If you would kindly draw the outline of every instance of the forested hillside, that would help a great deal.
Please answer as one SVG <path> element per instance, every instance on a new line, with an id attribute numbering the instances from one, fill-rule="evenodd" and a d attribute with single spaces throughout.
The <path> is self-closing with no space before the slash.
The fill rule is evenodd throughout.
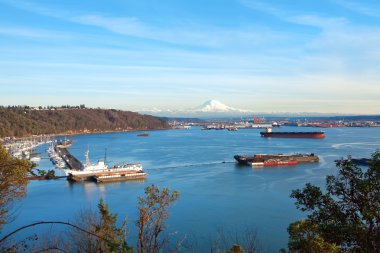
<path id="1" fill-rule="evenodd" d="M 85 108 L 81 109 L 67 109 L 33 110 L 22 107 L 0 107 L 0 137 L 13 136 L 18 137 L 45 134 L 66 134 L 111 131 L 116 131 L 158 129 L 168 128 L 167 123 L 160 119 L 149 115 L 142 115 L 134 112 L 109 109 L 89 109 Z"/>

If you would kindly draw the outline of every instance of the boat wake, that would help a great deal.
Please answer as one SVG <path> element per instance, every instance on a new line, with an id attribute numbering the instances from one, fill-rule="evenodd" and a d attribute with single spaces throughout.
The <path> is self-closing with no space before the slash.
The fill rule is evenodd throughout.
<path id="1" fill-rule="evenodd" d="M 358 142 L 354 143 L 342 143 L 332 144 L 331 147 L 335 149 L 347 148 L 351 148 L 359 146 L 378 146 L 378 143 L 371 143 L 361 142 Z"/>
<path id="2" fill-rule="evenodd" d="M 171 166 L 165 166 L 161 167 L 151 168 L 148 170 L 154 170 L 171 169 L 182 168 L 198 166 L 211 165 L 227 163 L 235 163 L 235 161 L 231 161 L 233 160 L 229 161 L 221 161 L 209 162 L 203 163 L 187 164 Z"/>

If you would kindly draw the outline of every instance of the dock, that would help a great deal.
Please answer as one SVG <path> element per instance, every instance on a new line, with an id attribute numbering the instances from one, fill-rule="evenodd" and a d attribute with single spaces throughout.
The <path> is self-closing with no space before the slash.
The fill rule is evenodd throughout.
<path id="1" fill-rule="evenodd" d="M 82 170 L 83 166 L 83 164 L 66 149 L 68 148 L 66 148 L 55 146 L 55 150 L 58 154 L 65 162 L 68 167 L 72 170 Z"/>
<path id="2" fill-rule="evenodd" d="M 94 181 L 98 183 L 108 182 L 125 181 L 129 180 L 136 181 L 142 181 L 146 179 L 147 173 L 143 172 L 119 172 L 121 173 L 110 172 L 108 173 L 104 172 L 94 173 L 96 172 L 88 174 L 80 175 L 74 175 L 70 174 L 67 178 L 69 181 L 75 182 L 90 181 Z"/>

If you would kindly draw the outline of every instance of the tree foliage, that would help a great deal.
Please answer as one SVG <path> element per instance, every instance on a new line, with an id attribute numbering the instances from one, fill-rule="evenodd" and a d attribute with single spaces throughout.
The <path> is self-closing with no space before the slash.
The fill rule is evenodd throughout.
<path id="1" fill-rule="evenodd" d="M 231 248 L 228 253 L 245 253 L 245 252 L 241 246 L 237 244 L 234 244 Z"/>
<path id="2" fill-rule="evenodd" d="M 334 243 L 330 243 L 323 239 L 319 233 L 317 225 L 312 223 L 310 219 L 301 220 L 291 224 L 288 229 L 289 235 L 290 236 L 289 247 L 291 250 L 291 252 L 307 253 L 311 252 L 320 253 L 341 253 L 343 252 L 339 246 Z"/>
<path id="3" fill-rule="evenodd" d="M 139 218 L 136 222 L 138 229 L 138 240 L 137 249 L 139 253 L 153 253 L 158 252 L 167 246 L 168 238 L 162 238 L 161 234 L 165 229 L 165 222 L 168 217 L 168 207 L 179 197 L 179 193 L 176 191 L 171 191 L 167 188 L 160 190 L 157 186 L 153 185 L 145 188 L 145 196 L 139 198 L 138 210 L 139 212 Z"/>
<path id="4" fill-rule="evenodd" d="M 27 176 L 29 171 L 33 168 L 33 164 L 26 160 L 16 158 L 12 158 L 3 145 L 0 145 L 0 230 L 3 225 L 7 223 L 7 218 L 9 218 L 9 212 L 12 206 L 12 202 L 16 199 L 22 198 L 26 194 Z"/>
<path id="5" fill-rule="evenodd" d="M 108 207 L 101 198 L 98 207 L 98 212 L 94 212 L 91 210 L 82 211 L 77 218 L 76 224 L 85 230 L 91 232 L 89 233 L 75 229 L 71 230 L 68 235 L 64 240 L 70 243 L 69 251 L 82 252 L 86 252 L 90 253 L 95 252 L 125 252 L 123 253 L 133 252 L 133 249 L 129 247 L 126 241 L 127 237 L 127 223 L 125 219 L 119 228 L 117 225 L 117 215 L 110 212 Z M 96 238 L 93 234 L 97 234 Z"/>
<path id="6" fill-rule="evenodd" d="M 351 158 L 338 160 L 336 163 L 338 170 L 337 176 L 328 176 L 326 179 L 326 189 L 324 193 L 319 187 L 307 184 L 303 190 L 297 189 L 292 192 L 291 197 L 295 198 L 297 208 L 308 213 L 307 219 L 303 221 L 299 221 L 290 225 L 288 229 L 290 235 L 289 248 L 292 252 L 339 252 L 339 250 L 350 252 L 380 252 L 380 152 L 378 149 L 372 156 L 370 164 L 368 168 L 364 169 L 352 163 Z M 320 250 L 317 251 L 312 247 L 320 245 Z"/>
<path id="7" fill-rule="evenodd" d="M 159 129 L 168 128 L 168 124 L 159 118 L 148 115 L 143 115 L 133 112 L 116 110 L 112 109 L 108 110 L 104 109 L 72 109 L 46 110 L 31 110 L 24 107 L 18 107 L 6 108 L 0 106 L 0 138 L 10 136 L 20 137 L 25 136 L 45 134 L 60 134 L 65 133 L 69 134 L 76 133 L 113 131 L 121 131 L 139 129 Z"/>

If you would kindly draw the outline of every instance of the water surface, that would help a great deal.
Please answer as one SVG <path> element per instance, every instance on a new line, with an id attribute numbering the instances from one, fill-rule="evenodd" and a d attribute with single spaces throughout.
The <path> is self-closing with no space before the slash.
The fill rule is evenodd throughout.
<path id="1" fill-rule="evenodd" d="M 307 181 L 319 186 L 324 186 L 326 175 L 336 174 L 334 160 L 351 154 L 355 157 L 369 157 L 380 145 L 380 128 L 339 128 L 323 129 L 326 133 L 326 139 L 290 139 L 276 138 L 268 139 L 260 137 L 260 129 L 245 129 L 237 131 L 203 131 L 198 128 L 187 130 L 150 131 L 150 137 L 138 137 L 135 132 L 98 134 L 75 136 L 73 146 L 69 149 L 79 160 L 84 161 L 84 153 L 89 147 L 92 162 L 103 158 L 107 148 L 107 161 L 112 164 L 125 161 L 141 163 L 149 174 L 146 181 L 109 183 L 105 184 L 85 183 L 72 184 L 64 180 L 30 181 L 27 196 L 16 207 L 16 220 L 5 227 L 3 234 L 28 223 L 44 220 L 65 221 L 73 221 L 75 214 L 80 210 L 90 207 L 94 209 L 102 196 L 112 211 L 119 213 L 120 218 L 127 217 L 129 221 L 130 240 L 134 241 L 136 234 L 134 222 L 137 218 L 137 207 L 138 196 L 143 196 L 145 187 L 152 184 L 180 191 L 180 198 L 171 208 L 167 227 L 168 231 L 177 233 L 178 237 L 195 236 L 205 245 L 212 241 L 219 229 L 238 231 L 242 232 L 249 228 L 255 228 L 266 252 L 276 252 L 287 245 L 288 236 L 286 229 L 289 224 L 305 216 L 295 208 L 294 200 L 289 198 L 292 189 L 301 188 Z M 238 166 L 233 160 L 234 154 L 254 154 L 257 153 L 314 153 L 320 157 L 320 162 L 316 164 L 306 164 L 290 167 L 281 167 L 258 169 Z M 321 130 L 315 128 L 283 127 L 283 131 Z M 49 160 L 41 160 L 40 168 L 49 169 L 53 167 Z M 40 231 L 46 228 L 34 228 L 34 231 Z M 38 148 L 41 153 L 47 146 Z M 48 227 L 49 232 L 57 228 Z"/>

